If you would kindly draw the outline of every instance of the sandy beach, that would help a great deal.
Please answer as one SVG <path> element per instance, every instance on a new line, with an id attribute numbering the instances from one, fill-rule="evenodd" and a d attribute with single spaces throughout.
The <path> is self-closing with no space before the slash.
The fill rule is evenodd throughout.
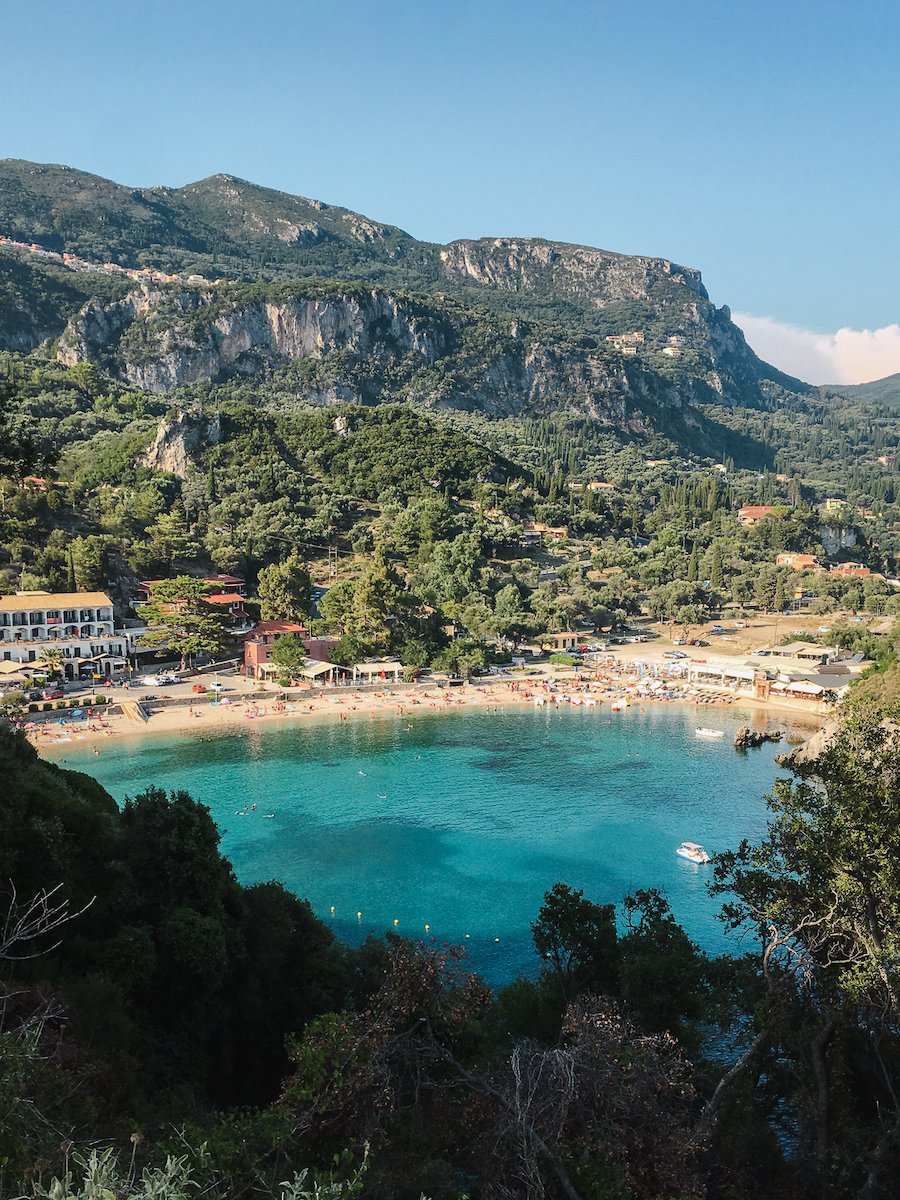
<path id="1" fill-rule="evenodd" d="M 149 719 L 130 717 L 116 704 L 85 711 L 93 714 L 78 720 L 60 712 L 28 719 L 27 737 L 39 748 L 75 742 L 91 742 L 100 745 L 106 741 L 155 736 L 220 732 L 239 727 L 329 721 L 392 719 L 410 720 L 421 714 L 463 709 L 495 709 L 515 707 L 555 708 L 562 711 L 583 706 L 622 712 L 632 705 L 691 704 L 699 708 L 737 707 L 751 712 L 754 728 L 789 724 L 816 728 L 830 711 L 803 700 L 760 701 L 752 697 L 640 674 L 628 660 L 614 659 L 597 669 L 582 672 L 546 667 L 531 672 L 489 677 L 453 687 L 439 687 L 434 681 L 392 685 L 374 689 L 335 688 L 264 692 L 239 676 L 229 677 L 219 698 L 171 695 L 164 690 L 148 698 L 133 690 L 128 700 L 140 702 Z"/>

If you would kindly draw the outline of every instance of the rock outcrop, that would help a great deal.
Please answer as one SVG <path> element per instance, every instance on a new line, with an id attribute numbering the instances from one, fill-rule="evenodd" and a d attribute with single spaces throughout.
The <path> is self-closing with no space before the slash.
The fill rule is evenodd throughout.
<path id="1" fill-rule="evenodd" d="M 784 730 L 774 730 L 758 731 L 745 726 L 740 728 L 735 734 L 734 743 L 735 748 L 742 749 L 758 747 L 767 742 L 780 742 L 784 736 Z"/>
<path id="2" fill-rule="evenodd" d="M 551 291 L 562 296 L 583 296 L 592 299 L 599 307 L 623 300 L 646 300 L 657 294 L 663 281 L 680 285 L 706 302 L 708 296 L 699 271 L 659 258 L 624 255 L 593 248 L 529 238 L 497 238 L 456 241 L 440 248 L 439 255 L 445 277 L 455 282 L 470 281 L 502 291 Z"/>
<path id="3" fill-rule="evenodd" d="M 145 466 L 183 478 L 187 475 L 188 468 L 194 456 L 209 446 L 217 444 L 222 436 L 219 414 L 210 417 L 181 411 L 171 420 L 163 420 L 159 425 L 155 439 L 143 461 Z"/>
<path id="4" fill-rule="evenodd" d="M 221 380 L 235 374 L 251 374 L 301 358 L 321 358 L 338 353 L 357 361 L 371 356 L 383 360 L 410 356 L 419 365 L 430 365 L 445 351 L 451 332 L 412 305 L 379 291 L 357 291 L 325 298 L 223 300 L 219 293 L 190 289 L 172 295 L 143 289 L 108 307 L 91 300 L 69 324 L 56 354 L 67 365 L 84 360 L 101 362 L 133 386 L 159 394 L 193 382 Z"/>

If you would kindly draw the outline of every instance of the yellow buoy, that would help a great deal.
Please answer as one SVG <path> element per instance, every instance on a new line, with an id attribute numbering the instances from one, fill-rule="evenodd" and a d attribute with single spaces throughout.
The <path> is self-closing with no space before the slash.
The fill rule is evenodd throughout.
<path id="1" fill-rule="evenodd" d="M 336 906 L 332 905 L 330 907 L 330 911 L 333 916 L 335 912 L 335 907 Z"/>
<path id="2" fill-rule="evenodd" d="M 424 928 L 427 933 L 430 929 L 430 925 L 429 924 L 425 924 Z"/>
<path id="3" fill-rule="evenodd" d="M 400 925 L 399 924 L 399 919 L 395 918 L 393 921 L 394 926 Z"/>
<path id="4" fill-rule="evenodd" d="M 358 920 L 360 920 L 362 915 L 362 912 L 358 910 L 357 915 Z"/>

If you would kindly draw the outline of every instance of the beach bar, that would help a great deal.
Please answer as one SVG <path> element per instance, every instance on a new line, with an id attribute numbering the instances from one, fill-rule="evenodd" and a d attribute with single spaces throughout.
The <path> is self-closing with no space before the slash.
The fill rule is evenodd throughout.
<path id="1" fill-rule="evenodd" d="M 395 682 L 402 679 L 403 671 L 402 663 L 397 660 L 378 660 L 355 664 L 353 668 L 353 677 L 355 681 L 360 681 L 364 683 L 391 680 Z"/>

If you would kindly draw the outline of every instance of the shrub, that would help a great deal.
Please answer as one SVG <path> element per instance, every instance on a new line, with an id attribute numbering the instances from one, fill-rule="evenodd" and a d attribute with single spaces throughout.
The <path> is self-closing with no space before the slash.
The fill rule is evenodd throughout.
<path id="1" fill-rule="evenodd" d="M 48 712 L 53 710 L 53 702 L 44 702 L 41 706 L 41 710 L 44 712 Z"/>

